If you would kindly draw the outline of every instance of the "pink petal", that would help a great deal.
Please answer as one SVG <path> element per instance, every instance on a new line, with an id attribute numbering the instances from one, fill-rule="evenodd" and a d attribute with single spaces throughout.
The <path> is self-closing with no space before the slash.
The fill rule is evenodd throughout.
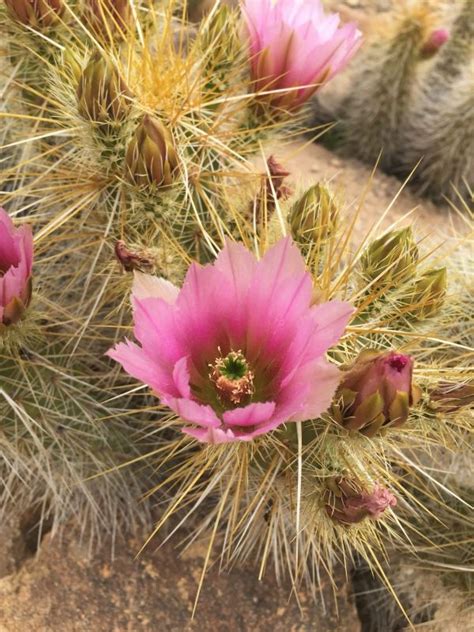
<path id="1" fill-rule="evenodd" d="M 17 250 L 14 238 L 15 232 L 15 228 L 9 216 L 4 209 L 0 208 L 0 268 L 4 271 L 13 265 L 14 266 L 18 265 L 19 261 L 19 254 Z"/>
<path id="2" fill-rule="evenodd" d="M 168 393 L 174 395 L 178 395 L 178 391 L 172 378 L 172 375 L 163 370 L 144 350 L 135 344 L 129 341 L 125 341 L 124 343 L 120 343 L 106 353 L 110 357 L 120 363 L 126 372 L 130 375 L 146 384 L 160 395 L 164 393 Z"/>
<path id="3" fill-rule="evenodd" d="M 176 312 L 173 306 L 161 299 L 155 298 L 135 299 L 133 300 L 134 310 L 134 334 L 148 354 L 160 364 L 167 364 L 171 367 L 181 358 L 188 353 L 181 339 L 181 330 L 179 325 L 176 321 Z"/>
<path id="4" fill-rule="evenodd" d="M 311 352 L 315 353 L 315 346 L 319 350 L 319 354 L 323 354 L 332 346 L 337 343 L 343 334 L 355 310 L 353 306 L 347 302 L 335 301 L 331 301 L 312 308 L 312 316 L 316 325 L 316 331 Z"/>
<path id="5" fill-rule="evenodd" d="M 173 372 L 173 379 L 177 389 L 182 397 L 187 398 L 191 398 L 191 390 L 189 382 L 190 378 L 190 375 L 188 367 L 188 358 L 187 356 L 180 359 L 175 365 Z"/>
<path id="6" fill-rule="evenodd" d="M 170 304 L 175 303 L 179 293 L 179 288 L 178 288 L 170 282 L 163 278 L 135 271 L 132 289 L 132 296 L 137 299 L 152 298 L 159 298 Z"/>
<path id="7" fill-rule="evenodd" d="M 249 287 L 257 267 L 257 261 L 255 256 L 241 244 L 227 239 L 224 247 L 219 254 L 213 266 L 226 278 L 233 291 L 232 301 L 246 303 Z"/>
<path id="8" fill-rule="evenodd" d="M 276 405 L 275 402 L 259 402 L 250 404 L 244 407 L 224 412 L 223 417 L 224 422 L 230 426 L 257 426 L 270 420 L 275 410 Z"/>
<path id="9" fill-rule="evenodd" d="M 221 422 L 218 418 L 211 406 L 200 404 L 192 400 L 185 398 L 176 398 L 165 396 L 161 398 L 163 402 L 185 421 L 209 428 L 210 427 L 216 428 L 220 426 Z"/>
<path id="10" fill-rule="evenodd" d="M 230 429 L 225 430 L 221 428 L 183 428 L 182 432 L 191 436 L 199 440 L 200 442 L 212 444 L 219 444 L 233 442 L 238 439 Z"/>
<path id="11" fill-rule="evenodd" d="M 304 421 L 317 418 L 328 409 L 332 402 L 341 378 L 341 373 L 337 367 L 323 359 L 319 359 L 312 362 L 301 369 L 294 377 L 292 383 L 285 388 L 283 392 L 283 398 L 292 399 L 296 399 L 300 395 L 303 404 L 297 412 L 292 416 L 291 421 Z"/>

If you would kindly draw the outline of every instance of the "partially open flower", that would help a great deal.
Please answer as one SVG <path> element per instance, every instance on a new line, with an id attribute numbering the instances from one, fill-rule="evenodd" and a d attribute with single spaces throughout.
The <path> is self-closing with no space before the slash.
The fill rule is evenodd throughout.
<path id="1" fill-rule="evenodd" d="M 418 401 L 420 397 L 419 388 L 412 384 L 413 361 L 411 356 L 395 352 L 381 353 L 374 351 L 366 351 L 361 353 L 351 369 L 346 373 L 339 390 L 340 404 L 342 411 L 341 423 L 348 429 L 361 431 L 364 435 L 372 437 L 383 427 L 388 426 L 392 428 L 401 426 L 407 421 L 410 407 Z"/>
<path id="2" fill-rule="evenodd" d="M 371 492 L 367 492 L 357 480 L 337 476 L 329 481 L 324 498 L 326 512 L 330 518 L 343 525 L 357 524 L 367 518 L 377 519 L 390 507 L 395 507 L 397 503 L 395 496 L 388 490 L 377 484 Z"/>
<path id="3" fill-rule="evenodd" d="M 203 266 L 192 264 L 181 289 L 162 279 L 136 272 L 133 296 L 135 335 L 141 346 L 128 341 L 109 351 L 109 355 L 122 364 L 126 371 L 152 388 L 164 403 L 189 424 L 183 431 L 204 442 L 217 443 L 251 439 L 287 422 L 316 418 L 329 407 L 338 384 L 340 372 L 324 358 L 326 350 L 339 340 L 353 311 L 349 304 L 335 301 L 312 306 L 312 280 L 301 255 L 289 238 L 279 241 L 260 261 L 240 243 L 227 242 L 214 263 Z"/>
<path id="4" fill-rule="evenodd" d="M 43 27 L 48 27 L 53 25 L 57 22 L 64 11 L 64 5 L 62 0 L 5 0 L 5 3 L 10 13 L 15 20 L 23 24 L 34 28 Z"/>
<path id="5" fill-rule="evenodd" d="M 31 300 L 32 286 L 33 242 L 31 227 L 27 225 L 15 228 L 5 209 L 0 209 L 0 323 L 6 326 L 17 323 L 23 315 Z"/>
<path id="6" fill-rule="evenodd" d="M 361 34 L 357 29 L 355 24 L 347 24 L 341 27 L 339 14 L 326 15 L 320 0 L 243 0 L 243 10 L 249 35 L 251 71 L 255 92 L 273 91 L 273 94 L 260 95 L 260 98 L 274 106 L 286 109 L 297 109 L 322 85 L 345 67 L 357 50 L 361 42 Z"/>

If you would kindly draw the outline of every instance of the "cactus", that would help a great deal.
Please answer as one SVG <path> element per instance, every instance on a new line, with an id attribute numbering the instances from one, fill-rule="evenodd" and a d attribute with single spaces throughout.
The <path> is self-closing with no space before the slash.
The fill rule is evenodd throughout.
<path id="1" fill-rule="evenodd" d="M 391 26 L 381 26 L 366 44 L 351 77 L 351 89 L 341 105 L 340 121 L 343 146 L 352 154 L 374 165 L 381 153 L 380 166 L 389 172 L 393 170 L 395 158 L 399 149 L 399 132 L 405 121 L 420 64 L 424 63 L 423 48 L 431 33 L 433 22 L 431 13 L 426 7 L 411 3 L 405 8 L 401 9 L 399 13 L 391 16 Z"/>
<path id="2" fill-rule="evenodd" d="M 222 565 L 254 557 L 262 575 L 271 557 L 277 575 L 290 574 L 295 586 L 306 580 L 316 593 L 318 573 L 357 552 L 377 571 L 379 556 L 389 538 L 404 539 L 394 504 L 419 508 L 406 481 L 411 475 L 421 489 L 434 477 L 409 462 L 414 446 L 424 457 L 437 446 L 463 446 L 470 423 L 466 406 L 445 410 L 441 424 L 430 396 L 441 381 L 467 380 L 466 330 L 454 345 L 449 340 L 455 304 L 466 319 L 470 307 L 454 300 L 460 292 L 457 286 L 445 300 L 445 276 L 438 261 L 423 255 L 410 230 L 391 230 L 374 241 L 352 245 L 352 223 L 326 185 L 319 183 L 295 197 L 286 185 L 287 169 L 270 157 L 262 174 L 247 158 L 259 150 L 262 137 L 295 121 L 287 111 L 270 120 L 256 110 L 244 52 L 237 39 L 239 12 L 232 10 L 212 14 L 182 46 L 176 46 L 176 34 L 190 33 L 171 2 L 136 8 L 133 25 L 100 38 L 95 28 L 79 28 L 80 20 L 50 25 L 44 38 L 6 17 L 10 61 L 19 63 L 20 89 L 6 105 L 21 127 L 8 130 L 28 150 L 20 161 L 14 156 L 3 173 L 2 200 L 16 223 L 31 222 L 35 239 L 34 295 L 27 288 L 15 322 L 2 323 L 0 369 L 0 432 L 3 511 L 21 511 L 38 500 L 58 530 L 77 515 L 85 536 L 149 522 L 149 502 L 135 503 L 145 489 L 159 494 L 158 533 L 176 513 L 182 515 L 191 540 L 210 533 L 209 549 L 220 544 Z M 349 389 L 358 396 L 360 384 L 352 383 L 314 418 L 284 423 L 247 441 L 203 446 L 198 433 L 182 434 L 183 420 L 167 406 L 172 399 L 185 418 L 179 395 L 194 410 L 198 394 L 232 417 L 239 405 L 271 384 L 300 398 L 299 386 L 283 379 L 257 346 L 253 358 L 262 362 L 263 378 L 254 373 L 242 349 L 232 347 L 215 310 L 230 292 L 248 302 L 247 316 L 264 285 L 245 289 L 232 281 L 204 304 L 223 342 L 217 358 L 198 358 L 200 369 L 166 359 L 168 396 L 161 399 L 113 365 L 105 353 L 123 338 L 143 335 L 142 322 L 131 332 L 130 287 L 134 287 L 133 307 L 150 316 L 157 304 L 169 315 L 180 307 L 177 285 L 188 287 L 204 262 L 219 281 L 219 266 L 226 265 L 238 277 L 265 269 L 264 256 L 289 230 L 305 255 L 305 262 L 292 244 L 289 266 L 281 266 L 283 291 L 270 291 L 268 315 L 277 301 L 283 315 L 305 297 L 310 334 L 319 331 L 320 302 L 349 301 L 358 313 L 324 360 L 334 373 L 351 367 L 364 349 L 391 360 L 390 370 L 356 402 L 343 399 Z M 285 352 L 295 361 L 297 370 L 317 388 L 313 364 L 298 350 L 308 342 L 297 317 L 294 333 Z M 426 43 L 422 27 L 405 24 L 410 47 L 403 51 L 403 73 L 412 72 L 415 55 Z M 151 333 L 151 355 L 176 351 L 158 329 Z M 271 325 L 253 319 L 272 349 L 282 347 Z M 403 76 L 391 74 L 388 93 L 406 98 Z M 217 256 L 227 241 L 227 253 L 245 253 L 241 269 Z M 371 424 L 366 424 L 360 409 L 372 398 Z M 395 37 L 386 45 L 390 56 L 398 54 L 401 42 Z M 195 340 L 204 341 L 202 322 L 196 318 Z M 229 438 L 228 428 L 212 429 L 211 436 Z M 115 7 L 121 16 L 122 3 L 101 3 L 90 7 Z M 255 430 L 251 422 L 246 430 L 236 424 L 237 437 Z M 232 38 L 229 59 L 224 54 L 225 36 Z M 182 333 L 180 314 L 174 313 L 177 337 Z M 257 413 L 274 402 L 254 401 Z M 302 283 L 292 290 L 293 275 L 301 275 Z M 24 99 L 24 90 L 39 97 L 35 102 Z M 413 388 L 411 369 L 422 393 Z M 151 270 L 162 279 L 145 276 Z"/>
<path id="3" fill-rule="evenodd" d="M 405 174 L 415 167 L 417 162 L 422 161 L 415 171 L 413 183 L 418 192 L 439 201 L 447 199 L 455 203 L 463 198 L 469 206 L 474 186 L 474 84 L 471 70 L 468 66 L 456 81 L 449 75 L 446 82 L 436 72 L 431 80 L 436 83 L 438 93 L 434 102 L 434 90 L 428 88 L 426 93 L 421 92 L 418 100 L 411 109 L 401 136 L 405 140 L 404 149 L 399 155 L 400 171 Z"/>

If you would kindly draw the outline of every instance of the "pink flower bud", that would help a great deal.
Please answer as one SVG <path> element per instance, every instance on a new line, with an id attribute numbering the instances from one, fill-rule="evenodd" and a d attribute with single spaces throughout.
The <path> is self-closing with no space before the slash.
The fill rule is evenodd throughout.
<path id="1" fill-rule="evenodd" d="M 368 436 L 372 436 L 383 426 L 397 427 L 403 425 L 407 420 L 410 407 L 419 400 L 419 391 L 412 383 L 413 361 L 411 356 L 395 352 L 382 353 L 367 351 L 361 354 L 352 367 L 346 374 L 339 391 L 343 409 L 342 422 L 347 429 L 359 430 Z"/>
<path id="2" fill-rule="evenodd" d="M 4 209 L 0 209 L 0 324 L 6 326 L 14 324 L 20 320 L 31 299 L 32 285 L 33 241 L 31 227 L 26 225 L 16 229 L 8 215 Z"/>
<path id="3" fill-rule="evenodd" d="M 421 56 L 424 58 L 429 58 L 435 55 L 449 39 L 450 35 L 449 30 L 445 28 L 439 28 L 432 31 L 432 32 L 426 41 L 423 45 L 421 49 Z"/>
<path id="4" fill-rule="evenodd" d="M 335 521 L 345 525 L 358 523 L 367 518 L 377 519 L 390 507 L 395 507 L 397 503 L 395 496 L 388 490 L 377 484 L 371 492 L 367 492 L 358 481 L 342 477 L 338 477 L 330 480 L 324 497 L 326 513 Z"/>

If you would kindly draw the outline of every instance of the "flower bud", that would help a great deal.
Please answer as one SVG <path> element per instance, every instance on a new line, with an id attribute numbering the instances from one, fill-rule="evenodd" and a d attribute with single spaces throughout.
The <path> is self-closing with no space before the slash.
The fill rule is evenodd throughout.
<path id="1" fill-rule="evenodd" d="M 392 428 L 401 426 L 407 421 L 410 407 L 418 402 L 420 398 L 420 390 L 412 383 L 413 361 L 411 356 L 395 352 L 381 353 L 374 351 L 364 351 L 359 356 L 350 370 L 345 374 L 338 392 L 340 399 L 341 417 L 340 421 L 345 428 L 358 431 L 367 436 L 372 437 L 383 427 L 388 426 Z"/>
<path id="2" fill-rule="evenodd" d="M 92 57 L 83 72 L 78 85 L 77 94 L 79 112 L 84 118 L 98 123 L 104 123 L 123 120 L 127 115 L 130 109 L 130 99 L 131 95 L 124 81 L 116 68 L 99 53 L 95 53 Z"/>
<path id="3" fill-rule="evenodd" d="M 97 37 L 111 36 L 115 33 L 120 32 L 125 33 L 131 19 L 131 15 L 130 4 L 128 0 L 86 0 L 85 13 L 85 20 L 92 31 Z"/>
<path id="4" fill-rule="evenodd" d="M 290 212 L 289 219 L 292 236 L 299 245 L 309 247 L 313 244 L 324 244 L 334 232 L 337 226 L 338 216 L 338 207 L 334 197 L 328 188 L 324 185 L 318 183 L 310 188 L 293 206 Z"/>
<path id="5" fill-rule="evenodd" d="M 430 400 L 437 412 L 450 413 L 456 412 L 461 409 L 474 406 L 474 379 L 465 383 L 447 382 L 440 382 L 436 388 L 430 393 Z"/>
<path id="6" fill-rule="evenodd" d="M 361 267 L 362 275 L 367 282 L 372 282 L 375 288 L 386 288 L 395 286 L 408 280 L 414 276 L 419 256 L 418 248 L 414 241 L 411 226 L 400 230 L 388 232 L 369 244 L 361 258 Z"/>
<path id="7" fill-rule="evenodd" d="M 64 7 L 62 0 L 5 0 L 5 4 L 14 20 L 28 26 L 35 28 L 46 28 L 55 24 L 63 13 Z"/>
<path id="8" fill-rule="evenodd" d="M 328 481 L 324 499 L 326 512 L 331 519 L 343 525 L 357 524 L 367 518 L 378 519 L 388 507 L 396 507 L 397 501 L 394 495 L 384 487 L 377 484 L 371 492 L 366 492 L 361 483 L 355 480 L 342 477 L 335 477 Z"/>
<path id="9" fill-rule="evenodd" d="M 178 167 L 178 159 L 171 134 L 157 118 L 145 115 L 139 124 L 127 148 L 126 161 L 127 177 L 131 182 L 140 187 L 151 186 L 168 186 L 172 183 Z"/>
<path id="10" fill-rule="evenodd" d="M 420 54 L 423 59 L 428 59 L 436 55 L 439 51 L 449 39 L 450 35 L 449 30 L 445 28 L 440 28 L 433 30 L 420 50 Z"/>
<path id="11" fill-rule="evenodd" d="M 406 298 L 404 302 L 406 313 L 414 317 L 418 320 L 422 320 L 436 315 L 443 305 L 445 300 L 447 287 L 447 272 L 446 268 L 440 268 L 438 269 L 432 269 L 423 274 L 415 283 L 411 292 Z"/>
<path id="12" fill-rule="evenodd" d="M 31 300 L 32 287 L 33 241 L 31 227 L 27 225 L 15 228 L 5 209 L 0 209 L 0 325 L 7 326 L 16 324 L 22 317 Z"/>
<path id="13" fill-rule="evenodd" d="M 242 40 L 239 34 L 239 27 L 238 14 L 228 6 L 221 4 L 203 21 L 200 29 L 201 47 L 203 53 L 204 69 L 208 79 L 207 88 L 211 94 L 217 94 L 226 88 L 235 76 L 235 65 L 242 48 Z"/>

